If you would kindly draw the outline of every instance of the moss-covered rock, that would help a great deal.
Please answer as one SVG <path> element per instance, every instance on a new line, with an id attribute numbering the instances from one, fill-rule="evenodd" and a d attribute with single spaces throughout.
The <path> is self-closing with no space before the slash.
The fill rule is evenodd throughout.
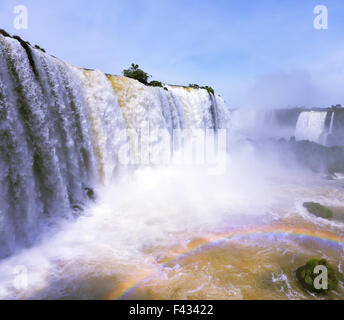
<path id="1" fill-rule="evenodd" d="M 296 270 L 296 277 L 301 286 L 306 290 L 313 293 L 322 294 L 327 294 L 329 291 L 334 290 L 338 287 L 339 278 L 337 273 L 334 269 L 325 259 L 320 259 L 314 258 L 307 261 L 307 263 Z M 318 274 L 314 273 L 314 269 L 319 265 L 324 265 L 327 269 L 328 282 L 327 289 L 319 289 L 315 288 L 314 281 Z"/>
<path id="2" fill-rule="evenodd" d="M 331 219 L 333 216 L 333 212 L 329 209 L 318 203 L 312 202 L 306 202 L 302 205 L 308 210 L 308 212 L 318 217 L 324 218 L 327 219 Z"/>
<path id="3" fill-rule="evenodd" d="M 5 30 L 1 29 L 0 30 L 0 34 L 6 37 L 11 37 L 10 34 L 8 34 Z"/>
<path id="4" fill-rule="evenodd" d="M 208 86 L 204 86 L 201 88 L 207 90 L 209 94 L 215 95 L 215 93 L 214 89 Z"/>
<path id="5" fill-rule="evenodd" d="M 94 190 L 90 188 L 87 187 L 85 188 L 84 189 L 87 196 L 91 201 L 95 201 L 96 200 L 96 196 Z"/>
<path id="6" fill-rule="evenodd" d="M 35 45 L 34 48 L 39 50 L 45 53 L 46 53 L 45 49 L 44 49 L 37 45 Z"/>
<path id="7" fill-rule="evenodd" d="M 189 88 L 200 89 L 201 87 L 199 85 L 195 84 L 189 84 L 188 88 L 189 86 Z"/>

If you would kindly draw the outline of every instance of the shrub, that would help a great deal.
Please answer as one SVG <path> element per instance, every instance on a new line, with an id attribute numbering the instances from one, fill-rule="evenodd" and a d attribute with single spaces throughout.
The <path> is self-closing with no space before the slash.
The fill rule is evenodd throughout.
<path id="1" fill-rule="evenodd" d="M 150 82 L 149 85 L 149 86 L 156 87 L 161 87 L 162 89 L 163 85 L 160 81 L 156 81 L 154 80 Z"/>
<path id="2" fill-rule="evenodd" d="M 215 93 L 214 89 L 208 86 L 205 86 L 201 88 L 207 90 L 209 94 L 215 95 Z"/>
<path id="3" fill-rule="evenodd" d="M 132 64 L 130 68 L 128 69 L 123 70 L 123 75 L 126 77 L 138 80 L 140 82 L 146 85 L 148 85 L 148 80 L 150 77 L 152 77 L 138 67 L 140 66 L 136 64 Z"/>
<path id="4" fill-rule="evenodd" d="M 46 51 L 44 49 L 37 45 L 35 45 L 34 48 L 39 50 L 45 53 Z"/>
<path id="5" fill-rule="evenodd" d="M 215 95 L 215 93 L 214 89 L 208 86 L 200 86 L 197 84 L 189 84 L 189 88 L 199 89 L 203 89 L 207 90 L 209 94 Z"/>
<path id="6" fill-rule="evenodd" d="M 308 260 L 304 266 L 302 266 L 296 270 L 296 277 L 303 289 L 319 294 L 327 294 L 329 291 L 334 290 L 338 287 L 339 279 L 338 275 L 335 269 L 324 259 L 318 259 L 314 258 Z M 314 285 L 314 281 L 317 275 L 314 274 L 314 270 L 319 264 L 325 266 L 328 272 L 328 289 L 317 289 Z"/>

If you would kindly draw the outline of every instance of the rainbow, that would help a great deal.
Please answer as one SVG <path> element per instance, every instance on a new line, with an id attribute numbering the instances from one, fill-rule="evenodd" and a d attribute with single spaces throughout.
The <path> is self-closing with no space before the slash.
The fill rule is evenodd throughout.
<path id="1" fill-rule="evenodd" d="M 298 228 L 283 226 L 267 226 L 263 227 L 256 227 L 212 235 L 193 240 L 187 246 L 179 247 L 173 250 L 161 260 L 158 262 L 164 264 L 177 260 L 193 253 L 197 250 L 207 246 L 213 245 L 219 242 L 240 237 L 265 236 L 276 236 L 295 237 L 299 238 L 325 242 L 336 245 L 344 245 L 344 238 L 336 234 L 329 232 L 316 230 L 312 230 L 305 228 Z M 110 300 L 116 300 L 120 299 L 132 291 L 139 283 L 147 278 L 155 272 L 158 271 L 158 266 L 156 269 L 143 271 L 137 274 L 129 280 L 116 287 L 111 293 L 108 298 Z"/>

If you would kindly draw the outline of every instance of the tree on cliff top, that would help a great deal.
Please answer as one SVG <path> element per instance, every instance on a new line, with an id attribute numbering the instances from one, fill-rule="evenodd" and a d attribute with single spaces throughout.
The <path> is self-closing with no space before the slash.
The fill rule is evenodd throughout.
<path id="1" fill-rule="evenodd" d="M 139 65 L 133 63 L 129 69 L 127 69 L 123 70 L 123 75 L 130 78 L 135 79 L 142 83 L 146 85 L 148 84 L 148 80 L 151 76 L 139 68 Z"/>

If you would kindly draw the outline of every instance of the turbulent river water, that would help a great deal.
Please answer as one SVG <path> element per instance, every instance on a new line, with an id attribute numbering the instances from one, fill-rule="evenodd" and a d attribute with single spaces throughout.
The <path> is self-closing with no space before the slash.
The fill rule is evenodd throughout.
<path id="1" fill-rule="evenodd" d="M 324 257 L 342 274 L 344 251 L 344 179 L 328 180 L 295 165 L 289 167 L 283 166 L 275 159 L 261 154 L 248 143 L 231 148 L 226 156 L 225 169 L 221 174 L 212 174 L 202 165 L 139 165 L 140 150 L 132 140 L 129 146 L 134 162 L 123 166 L 121 154 L 129 136 L 140 135 L 141 130 L 162 129 L 171 139 L 173 130 L 197 129 L 218 131 L 230 128 L 230 113 L 220 96 L 210 94 L 205 90 L 171 86 L 164 88 L 147 87 L 134 80 L 70 66 L 17 40 L 0 35 L 0 232 L 0 299 L 324 299 L 302 291 L 296 280 L 294 271 L 310 257 Z M 335 211 L 335 218 L 330 221 L 310 215 L 301 205 L 306 201 L 320 201 Z M 325 298 L 344 299 L 344 289 L 342 281 L 339 288 Z M 161 153 L 159 138 L 153 143 L 148 156 L 153 157 Z M 141 147 L 153 142 L 142 134 Z M 95 194 L 95 201 L 88 200 L 91 188 Z M 230 141 L 235 140 L 235 132 L 229 131 Z"/>

